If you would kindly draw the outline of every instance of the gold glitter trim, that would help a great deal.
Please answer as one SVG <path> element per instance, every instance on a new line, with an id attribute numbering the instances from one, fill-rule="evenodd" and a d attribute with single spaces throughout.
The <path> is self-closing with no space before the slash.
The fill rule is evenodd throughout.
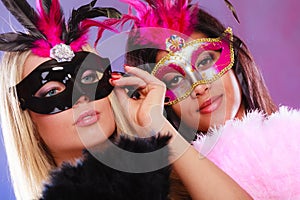
<path id="1" fill-rule="evenodd" d="M 188 46 L 190 46 L 196 43 L 205 42 L 220 42 L 224 36 L 228 34 L 230 35 L 230 41 L 231 41 L 229 45 L 230 51 L 230 58 L 231 60 L 229 65 L 222 70 L 217 74 L 212 77 L 211 79 L 198 81 L 192 84 L 192 87 L 188 90 L 186 91 L 184 95 L 172 101 L 164 103 L 166 104 L 164 105 L 173 105 L 181 101 L 189 96 L 196 86 L 203 84 L 209 84 L 220 78 L 222 76 L 230 69 L 231 69 L 234 64 L 234 58 L 233 39 L 233 34 L 232 29 L 233 28 L 229 27 L 224 31 L 223 36 L 223 37 L 213 38 L 202 38 L 194 40 L 185 44 L 182 48 L 182 49 Z M 164 62 L 171 60 L 170 59 L 171 55 L 172 56 L 176 58 L 178 56 L 174 56 L 174 52 L 170 52 L 160 60 L 155 66 L 151 73 L 153 76 Z"/>

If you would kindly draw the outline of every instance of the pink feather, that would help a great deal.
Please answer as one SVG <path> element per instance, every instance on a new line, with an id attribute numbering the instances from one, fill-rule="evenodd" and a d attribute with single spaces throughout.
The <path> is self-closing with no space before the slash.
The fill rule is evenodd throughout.
<path id="1" fill-rule="evenodd" d="M 60 38 L 62 31 L 63 16 L 62 15 L 59 2 L 58 0 L 52 0 L 51 5 L 49 12 L 50 13 L 45 13 L 45 12 L 41 5 L 42 4 L 41 0 L 37 0 L 37 9 L 39 14 L 38 25 L 39 30 L 46 36 L 49 43 L 53 46 L 55 46 L 55 45 L 63 42 Z"/>
<path id="2" fill-rule="evenodd" d="M 88 35 L 87 34 L 83 34 L 82 36 L 77 39 L 71 42 L 70 45 L 71 49 L 75 52 L 77 52 L 81 50 L 82 50 L 82 45 L 83 47 L 86 43 L 87 44 L 88 39 Z"/>
<path id="3" fill-rule="evenodd" d="M 129 4 L 130 6 L 129 10 L 131 10 L 133 7 L 137 12 L 136 14 L 139 19 L 141 19 L 147 11 L 148 9 L 145 3 L 139 0 L 119 0 L 122 2 Z M 128 14 L 132 14 L 130 11 Z"/>
<path id="4" fill-rule="evenodd" d="M 32 47 L 32 52 L 37 55 L 43 57 L 49 57 L 50 55 L 50 51 L 51 47 L 49 43 L 45 40 L 41 39 L 34 42 L 35 47 L 33 49 Z"/>
<path id="5" fill-rule="evenodd" d="M 207 136 L 200 138 L 193 143 L 194 147 L 218 166 L 229 175 L 255 199 L 263 200 L 270 199 L 300 199 L 300 164 L 299 160 L 300 150 L 300 111 L 286 108 L 288 107 L 280 107 L 279 111 L 265 118 L 264 115 L 256 111 L 249 113 L 241 120 L 234 120 L 226 122 L 226 124 L 218 129 L 212 129 Z"/>
<path id="6" fill-rule="evenodd" d="M 196 16 L 198 12 L 198 7 L 196 4 L 190 7 L 188 6 L 189 0 L 157 0 L 155 1 L 147 0 L 147 2 L 143 2 L 142 0 L 119 0 L 128 4 L 129 4 L 129 8 L 128 15 L 124 15 L 123 20 L 128 20 L 130 15 L 134 22 L 134 28 L 140 28 L 139 33 L 139 40 L 135 41 L 143 45 L 150 44 L 155 45 L 156 47 L 164 49 L 165 47 L 165 40 L 170 36 L 175 33 L 180 34 L 186 38 L 192 33 L 195 24 L 197 20 Z M 133 15 L 131 11 L 132 7 L 136 10 L 136 15 Z M 156 32 L 153 28 L 158 28 Z M 150 29 L 147 32 L 147 28 L 152 28 Z"/>
<path id="7" fill-rule="evenodd" d="M 114 32 L 118 32 L 117 31 L 114 27 L 113 29 L 113 25 L 119 22 L 119 20 L 115 19 L 107 19 L 102 22 L 97 21 L 89 19 L 85 19 L 87 20 L 83 20 L 80 25 L 80 30 L 82 31 L 86 34 L 88 31 L 90 27 L 98 27 L 98 31 L 97 38 L 94 44 L 94 46 L 96 46 L 100 38 L 101 38 L 104 31 L 105 30 L 110 30 Z"/>
<path id="8" fill-rule="evenodd" d="M 36 1 L 36 5 L 38 12 L 39 16 L 38 21 L 38 28 L 43 34 L 47 38 L 43 39 L 40 39 L 35 42 L 35 47 L 31 51 L 37 55 L 44 57 L 49 57 L 50 55 L 50 49 L 56 45 L 62 43 L 64 43 L 61 39 L 60 37 L 62 33 L 62 23 L 64 23 L 63 17 L 61 12 L 60 5 L 58 0 L 52 0 L 51 5 L 49 12 L 50 13 L 46 13 L 42 6 L 42 0 L 38 0 Z"/>

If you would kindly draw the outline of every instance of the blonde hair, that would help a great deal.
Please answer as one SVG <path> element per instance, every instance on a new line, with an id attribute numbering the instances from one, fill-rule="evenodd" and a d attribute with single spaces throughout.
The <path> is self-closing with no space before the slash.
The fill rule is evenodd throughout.
<path id="1" fill-rule="evenodd" d="M 42 183 L 47 177 L 49 171 L 54 165 L 53 161 L 38 133 L 35 126 L 32 121 L 28 112 L 20 109 L 15 88 L 13 87 L 21 80 L 22 76 L 24 62 L 30 54 L 30 50 L 25 52 L 9 52 L 4 54 L 2 60 L 0 68 L 0 85 L 1 89 L 0 98 L 0 105 L 3 137 L 8 161 L 12 184 L 14 189 L 15 195 L 17 199 L 35 199 L 40 196 Z"/>

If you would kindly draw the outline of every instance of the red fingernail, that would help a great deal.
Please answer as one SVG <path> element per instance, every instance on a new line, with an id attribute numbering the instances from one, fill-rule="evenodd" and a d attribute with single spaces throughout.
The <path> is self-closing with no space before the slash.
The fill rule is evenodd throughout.
<path id="1" fill-rule="evenodd" d="M 111 73 L 111 77 L 113 80 L 120 79 L 122 76 L 123 75 L 117 72 L 113 72 Z"/>
<path id="2" fill-rule="evenodd" d="M 114 83 L 115 79 L 109 79 L 110 84 L 114 86 Z"/>
<path id="3" fill-rule="evenodd" d="M 121 78 L 119 77 L 111 77 L 111 80 L 116 81 L 114 80 L 119 80 Z"/>

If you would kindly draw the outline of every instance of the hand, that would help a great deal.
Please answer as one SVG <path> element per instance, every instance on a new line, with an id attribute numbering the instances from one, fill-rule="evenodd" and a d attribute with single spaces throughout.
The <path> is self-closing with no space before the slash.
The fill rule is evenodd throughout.
<path id="1" fill-rule="evenodd" d="M 125 66 L 125 70 L 127 74 L 132 75 L 128 77 L 120 77 L 112 76 L 111 83 L 115 88 L 115 93 L 123 109 L 124 113 L 132 127 L 138 132 L 135 133 L 144 136 L 150 136 L 149 134 L 157 133 L 161 130 L 166 119 L 163 117 L 164 100 L 166 89 L 165 84 L 147 72 L 138 68 L 134 67 Z M 124 88 L 127 87 L 132 87 L 132 86 L 136 87 L 139 94 L 139 98 L 130 98 L 126 92 Z"/>
<path id="2" fill-rule="evenodd" d="M 140 130 L 135 132 L 135 134 L 139 134 L 144 133 L 143 136 L 150 136 L 148 131 L 154 130 L 155 132 L 164 131 L 172 135 L 172 139 L 168 145 L 171 153 L 169 159 L 172 164 L 173 162 L 173 167 L 191 195 L 192 199 L 218 199 L 222 198 L 231 199 L 252 199 L 237 183 L 210 161 L 204 158 L 199 159 L 199 154 L 188 142 L 184 140 L 171 124 L 167 122 L 163 115 L 164 98 L 166 89 L 164 84 L 153 76 L 146 72 L 140 69 L 131 67 L 125 67 L 125 71 L 132 76 L 128 77 L 112 77 L 111 83 L 115 88 L 115 92 L 124 111 L 124 115 L 128 117 L 128 122 Z M 139 98 L 129 98 L 124 88 L 126 86 L 136 86 L 140 95 Z"/>

